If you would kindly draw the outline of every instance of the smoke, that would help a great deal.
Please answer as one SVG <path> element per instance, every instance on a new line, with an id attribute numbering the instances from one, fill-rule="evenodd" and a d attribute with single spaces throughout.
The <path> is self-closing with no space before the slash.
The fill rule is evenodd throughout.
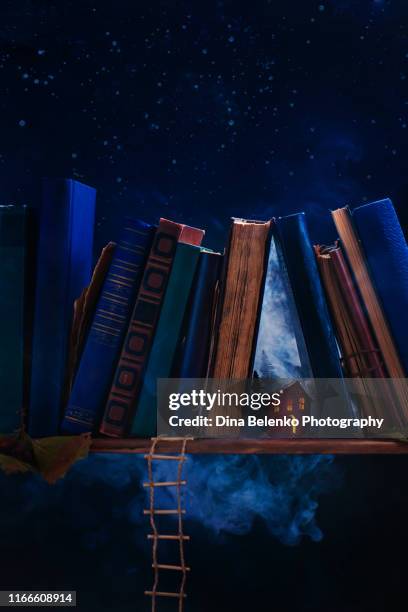
<path id="1" fill-rule="evenodd" d="M 304 536 L 318 542 L 323 536 L 316 517 L 320 496 L 333 488 L 333 483 L 338 480 L 331 456 L 227 456 L 189 456 L 183 473 L 189 483 L 185 490 L 186 522 L 193 521 L 216 535 L 247 534 L 257 519 L 263 521 L 271 534 L 287 545 L 297 544 Z M 90 550 L 113 545 L 118 533 L 126 527 L 127 540 L 146 552 L 145 537 L 148 522 L 142 511 L 149 503 L 141 482 L 147 479 L 146 463 L 141 456 L 94 455 L 74 466 L 66 477 L 52 487 L 35 476 L 0 477 L 2 500 L 0 511 L 0 536 L 3 542 L 20 535 L 32 539 L 34 533 L 40 539 L 53 532 L 66 531 L 75 536 L 83 547 Z M 156 480 L 175 480 L 176 462 L 157 462 L 155 474 Z M 175 507 L 175 490 L 166 489 L 157 492 L 157 507 Z"/>
<path id="2" fill-rule="evenodd" d="M 316 515 L 320 495 L 332 489 L 336 470 L 333 465 L 333 458 L 328 456 L 285 456 L 269 457 L 252 455 L 248 456 L 229 455 L 223 456 L 190 457 L 185 470 L 187 481 L 185 500 L 188 519 L 192 519 L 218 536 L 225 534 L 243 535 L 249 532 L 257 519 L 263 521 L 271 534 L 286 545 L 294 545 L 299 543 L 304 536 L 314 541 L 321 541 L 323 534 L 317 523 Z M 174 478 L 174 468 L 161 462 L 156 472 L 156 480 L 164 480 Z M 160 494 L 157 501 L 169 507 L 176 502 L 174 491 L 169 490 Z"/>
<path id="3" fill-rule="evenodd" d="M 88 612 L 119 610 L 126 612 L 148 609 L 144 590 L 152 584 L 151 543 L 146 536 L 151 531 L 148 518 L 142 511 L 149 506 L 148 492 L 141 486 L 147 477 L 146 462 L 140 455 L 91 455 L 75 465 L 63 480 L 52 486 L 33 475 L 0 476 L 0 532 L 3 588 L 19 590 L 55 589 L 59 590 L 76 589 L 79 595 L 78 609 Z M 246 555 L 236 553 L 237 539 L 248 534 L 253 549 L 261 551 L 267 540 L 268 550 L 281 551 L 279 544 L 294 546 L 308 540 L 318 542 L 323 536 L 318 519 L 318 510 L 321 497 L 337 485 L 339 478 L 331 457 L 249 456 L 188 456 L 183 475 L 187 480 L 183 502 L 186 509 L 184 529 L 193 538 L 186 549 L 189 564 L 216 582 L 224 560 L 229 560 L 225 572 L 225 597 L 235 597 L 227 585 L 236 575 L 245 581 L 251 580 Z M 217 609 L 215 594 L 207 591 L 207 579 L 195 581 L 192 572 L 191 610 L 230 609 L 226 604 Z M 174 542 L 161 541 L 159 554 L 161 563 L 173 563 L 180 557 Z M 174 480 L 177 462 L 157 463 L 156 479 Z M 158 489 L 157 508 L 175 508 L 175 491 L 167 492 Z M 178 525 L 174 517 L 160 517 L 160 533 L 176 533 Z M 162 589 L 173 591 L 176 585 L 172 583 Z"/>

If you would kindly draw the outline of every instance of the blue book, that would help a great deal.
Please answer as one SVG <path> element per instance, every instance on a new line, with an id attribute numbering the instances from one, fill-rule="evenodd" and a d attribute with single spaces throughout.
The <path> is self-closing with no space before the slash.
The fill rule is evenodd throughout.
<path id="1" fill-rule="evenodd" d="M 43 195 L 40 209 L 36 283 L 31 382 L 28 432 L 33 437 L 51 436 L 57 434 L 61 415 L 61 406 L 65 381 L 69 336 L 72 318 L 74 301 L 88 284 L 91 276 L 93 253 L 93 242 L 96 190 L 71 179 L 46 179 L 43 186 Z"/>
<path id="2" fill-rule="evenodd" d="M 371 277 L 382 305 L 384 313 L 387 319 L 406 375 L 408 375 L 408 327 L 406 320 L 408 309 L 408 247 L 395 210 L 392 201 L 388 198 L 358 207 L 352 211 L 352 215 L 357 232 L 366 256 Z"/>
<path id="3" fill-rule="evenodd" d="M 25 314 L 24 303 L 26 291 L 27 228 L 28 209 L 23 206 L 6 205 L 0 207 L 0 434 L 9 434 L 19 429 L 22 424 L 24 397 L 24 355 L 26 331 L 25 326 Z"/>
<path id="4" fill-rule="evenodd" d="M 140 284 L 145 262 L 153 238 L 154 228 L 140 221 L 128 218 L 119 241 L 116 247 L 108 273 L 104 282 L 73 386 L 65 412 L 62 428 L 63 432 L 74 434 L 92 431 L 98 426 L 111 385 L 133 307 L 136 294 Z"/>
<path id="5" fill-rule="evenodd" d="M 203 249 L 200 254 L 186 315 L 176 357 L 173 365 L 172 376 L 176 378 L 206 378 L 208 370 L 210 347 L 213 331 L 215 303 L 223 256 Z"/>
<path id="6" fill-rule="evenodd" d="M 281 246 L 277 234 L 276 224 L 273 221 L 269 243 L 265 278 L 261 302 L 258 333 L 255 345 L 253 373 L 254 378 L 276 379 L 309 378 L 313 376 L 306 345 L 301 325 Z"/>
<path id="7" fill-rule="evenodd" d="M 314 378 L 342 378 L 342 370 L 340 362 L 339 353 L 318 271 L 317 264 L 308 231 L 305 214 L 299 213 L 277 219 L 276 224 L 286 266 L 309 358 L 312 373 Z"/>
<path id="8" fill-rule="evenodd" d="M 158 378 L 170 378 L 171 370 L 192 285 L 201 249 L 200 247 L 184 243 L 178 243 L 156 331 L 148 360 L 142 387 L 137 406 L 136 412 L 131 429 L 131 434 L 140 437 L 150 437 L 156 435 L 156 387 Z"/>

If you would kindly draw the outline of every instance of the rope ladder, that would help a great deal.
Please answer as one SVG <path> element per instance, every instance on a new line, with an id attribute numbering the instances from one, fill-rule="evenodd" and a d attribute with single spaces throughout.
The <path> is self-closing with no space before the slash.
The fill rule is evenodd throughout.
<path id="1" fill-rule="evenodd" d="M 184 542 L 190 540 L 189 536 L 184 534 L 183 517 L 186 511 L 182 506 L 182 489 L 187 483 L 182 478 L 183 467 L 186 460 L 186 445 L 191 438 L 179 438 L 157 437 L 153 439 L 149 453 L 143 457 L 147 460 L 148 474 L 148 480 L 143 486 L 149 489 L 149 508 L 144 510 L 144 515 L 148 515 L 152 532 L 147 536 L 152 542 L 152 553 L 153 585 L 151 590 L 145 591 L 145 595 L 151 597 L 151 612 L 157 612 L 157 598 L 171 598 L 178 599 L 178 612 L 183 612 L 186 595 L 185 590 L 187 575 L 191 568 L 185 564 Z M 164 564 L 158 562 L 158 544 L 160 540 L 179 541 L 179 564 Z M 155 481 L 153 466 L 156 461 L 178 461 L 176 480 Z M 176 509 L 159 509 L 155 507 L 155 492 L 157 488 L 176 487 Z M 181 578 L 178 591 L 172 592 L 159 590 L 160 572 L 181 572 Z M 172 534 L 165 534 L 159 533 L 156 517 L 161 515 L 175 515 L 177 519 L 177 532 Z M 181 446 L 174 454 L 161 454 L 158 450 L 161 441 L 174 443 Z"/>

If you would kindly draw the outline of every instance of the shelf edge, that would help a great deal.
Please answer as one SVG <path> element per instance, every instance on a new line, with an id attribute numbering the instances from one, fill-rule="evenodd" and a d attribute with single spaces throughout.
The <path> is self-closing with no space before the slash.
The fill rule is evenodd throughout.
<path id="1" fill-rule="evenodd" d="M 277 440 L 255 439 L 251 440 L 245 439 L 196 439 L 187 442 L 186 452 L 194 454 L 325 454 L 408 454 L 408 443 L 396 440 L 382 439 L 363 439 L 355 440 L 354 439 L 301 439 L 295 440 L 281 439 Z M 150 439 L 131 438 L 123 439 L 114 439 L 96 438 L 92 441 L 91 452 L 96 453 L 128 453 L 141 454 L 149 451 L 151 444 Z M 176 442 L 161 441 L 160 448 L 163 452 L 177 452 L 180 444 Z"/>

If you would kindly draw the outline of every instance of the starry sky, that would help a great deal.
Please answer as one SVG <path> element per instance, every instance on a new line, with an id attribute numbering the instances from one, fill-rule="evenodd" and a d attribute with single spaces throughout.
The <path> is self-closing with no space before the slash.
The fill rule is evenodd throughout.
<path id="1" fill-rule="evenodd" d="M 153 223 L 160 215 L 207 229 L 207 247 L 223 248 L 231 215 L 260 219 L 306 210 L 313 239 L 322 242 L 336 238 L 328 209 L 391 196 L 404 225 L 408 220 L 407 138 L 408 132 L 408 5 L 405 0 L 195 0 L 73 0 L 2 0 L 0 7 L 0 163 L 1 204 L 15 202 L 36 205 L 41 176 L 71 176 L 98 188 L 95 254 L 110 239 L 115 239 L 124 215 L 133 214 Z M 193 536 L 188 559 L 192 566 L 189 612 L 268 610 L 283 612 L 380 612 L 391 608 L 391 598 L 406 597 L 404 568 L 394 561 L 399 549 L 407 549 L 406 516 L 408 498 L 404 486 L 407 468 L 406 457 L 267 458 L 195 458 L 189 463 L 190 500 L 187 530 Z M 81 610 L 127 612 L 147 609 L 142 593 L 150 583 L 150 563 L 143 518 L 142 459 L 100 455 L 79 464 L 54 488 L 32 477 L 0 478 L 0 556 L 2 560 L 2 588 L 78 588 Z"/>
<path id="2" fill-rule="evenodd" d="M 151 222 L 163 215 L 207 228 L 207 245 L 219 248 L 225 243 L 225 230 L 230 216 L 262 218 L 306 210 L 313 237 L 321 242 L 335 237 L 327 209 L 346 204 L 355 205 L 390 194 L 402 216 L 408 196 L 406 149 L 408 117 L 408 48 L 407 29 L 408 7 L 403 0 L 333 0 L 329 2 L 257 0 L 251 2 L 223 1 L 89 1 L 16 0 L 1 2 L 0 57 L 1 114 L 0 173 L 2 200 L 34 203 L 40 176 L 73 176 L 98 188 L 97 249 L 116 233 L 123 214 L 136 214 Z"/>

